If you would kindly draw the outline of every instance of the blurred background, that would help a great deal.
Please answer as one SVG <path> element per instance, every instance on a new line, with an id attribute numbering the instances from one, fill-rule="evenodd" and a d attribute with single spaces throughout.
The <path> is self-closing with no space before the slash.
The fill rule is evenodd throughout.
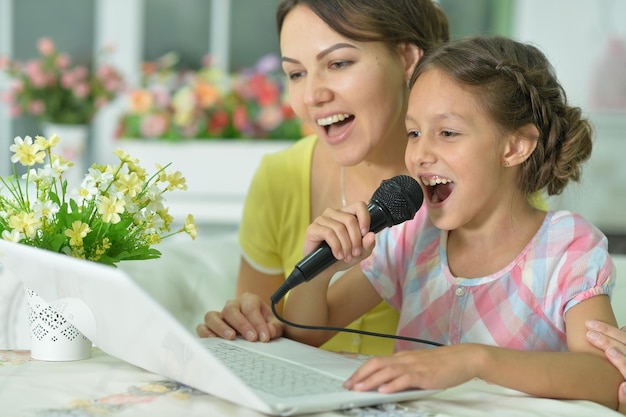
<path id="1" fill-rule="evenodd" d="M 0 0 L 0 58 L 27 61 L 39 56 L 38 40 L 44 37 L 51 39 L 58 50 L 68 54 L 74 62 L 92 66 L 105 60 L 119 71 L 123 77 L 127 91 L 146 83 L 147 63 L 163 62 L 164 57 L 169 57 L 168 69 L 172 71 L 197 71 L 209 62 L 211 67 L 227 74 L 254 67 L 262 58 L 279 53 L 274 17 L 277 0 Z M 581 184 L 573 184 L 560 196 L 550 199 L 551 208 L 566 208 L 581 213 L 610 236 L 610 250 L 626 254 L 626 79 L 626 2 L 618 0 L 438 0 L 449 17 L 453 39 L 469 34 L 488 33 L 499 34 L 534 43 L 544 51 L 552 62 L 572 104 L 582 107 L 596 128 L 596 140 L 592 159 L 586 164 Z M 129 107 L 129 93 L 121 93 L 98 112 L 90 123 L 87 156 L 89 163 L 108 153 L 120 135 L 119 118 Z M 7 93 L 11 87 L 11 77 L 0 72 L 0 91 L 6 99 L 0 102 L 0 175 L 8 175 L 11 171 L 8 148 L 15 136 L 41 134 L 41 124 L 32 115 L 15 115 L 7 101 Z"/>

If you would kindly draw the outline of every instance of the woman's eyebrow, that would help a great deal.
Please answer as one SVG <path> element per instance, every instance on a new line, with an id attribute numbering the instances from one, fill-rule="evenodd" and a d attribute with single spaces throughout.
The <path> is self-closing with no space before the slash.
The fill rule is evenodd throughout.
<path id="1" fill-rule="evenodd" d="M 321 51 L 316 55 L 316 60 L 320 60 L 330 53 L 336 50 L 344 48 L 351 48 L 356 49 L 355 46 L 348 43 L 337 43 Z M 297 64 L 300 62 L 295 59 L 284 56 L 280 58 L 282 62 L 287 62 Z"/>

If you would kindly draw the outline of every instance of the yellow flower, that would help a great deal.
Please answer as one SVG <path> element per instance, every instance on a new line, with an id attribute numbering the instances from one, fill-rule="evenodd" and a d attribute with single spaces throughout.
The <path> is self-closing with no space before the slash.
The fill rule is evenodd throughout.
<path id="1" fill-rule="evenodd" d="M 120 222 L 121 218 L 119 214 L 123 213 L 125 204 L 124 200 L 121 200 L 116 197 L 110 198 L 103 196 L 97 208 L 99 214 L 102 215 L 102 221 L 106 223 L 116 224 Z"/>
<path id="2" fill-rule="evenodd" d="M 14 152 L 14 154 L 11 158 L 11 162 L 14 163 L 19 161 L 23 166 L 32 166 L 36 164 L 41 164 L 44 162 L 46 154 L 41 149 L 40 145 L 33 143 L 31 136 L 27 136 L 23 139 L 17 136 L 14 140 L 14 144 L 10 146 L 10 150 Z"/>
<path id="3" fill-rule="evenodd" d="M 194 222 L 194 218 L 192 214 L 188 214 L 185 220 L 185 223 L 183 229 L 194 241 L 197 236 L 197 227 Z"/>
<path id="4" fill-rule="evenodd" d="M 122 148 L 118 148 L 112 152 L 119 158 L 121 162 L 126 163 L 130 163 L 134 165 L 138 165 L 139 164 L 139 160 L 138 159 L 133 157 L 126 152 L 121 149 Z"/>
<path id="5" fill-rule="evenodd" d="M 83 238 L 85 238 L 87 234 L 92 230 L 87 223 L 83 223 L 79 220 L 77 220 L 72 223 L 71 228 L 66 230 L 65 233 L 66 236 L 70 237 L 70 246 L 81 246 L 83 242 Z"/>
<path id="6" fill-rule="evenodd" d="M 18 232 L 23 233 L 26 237 L 30 238 L 34 237 L 41 224 L 40 220 L 35 217 L 34 213 L 30 212 L 20 212 L 16 214 L 9 217 L 9 227 Z"/>
<path id="7" fill-rule="evenodd" d="M 131 197 L 135 197 L 143 188 L 143 183 L 142 181 L 135 172 L 128 174 L 121 174 L 116 184 L 117 190 L 122 193 L 127 194 Z"/>
<path id="8" fill-rule="evenodd" d="M 170 183 L 167 187 L 168 190 L 172 190 L 177 189 L 185 190 L 187 189 L 186 180 L 182 175 L 181 171 L 176 171 L 175 173 L 167 175 L 166 179 Z"/>
<path id="9" fill-rule="evenodd" d="M 43 151 L 54 147 L 59 143 L 60 139 L 56 134 L 52 134 L 52 136 L 48 139 L 42 136 L 37 135 L 35 138 L 35 143 L 39 145 Z"/>

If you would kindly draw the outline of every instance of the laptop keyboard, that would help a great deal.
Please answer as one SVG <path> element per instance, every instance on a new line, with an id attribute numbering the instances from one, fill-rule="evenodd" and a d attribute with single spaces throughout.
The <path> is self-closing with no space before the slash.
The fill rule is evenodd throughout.
<path id="1" fill-rule="evenodd" d="M 225 343 L 218 343 L 209 347 L 212 353 L 217 357 L 235 374 L 253 388 L 280 397 L 289 397 L 345 391 L 342 385 L 343 381 L 302 366 L 244 349 L 240 347 Z"/>

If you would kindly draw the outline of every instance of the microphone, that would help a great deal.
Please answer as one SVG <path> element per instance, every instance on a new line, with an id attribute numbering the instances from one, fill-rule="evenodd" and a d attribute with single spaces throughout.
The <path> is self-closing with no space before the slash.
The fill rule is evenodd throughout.
<path id="1" fill-rule="evenodd" d="M 377 233 L 387 227 L 399 224 L 413 218 L 423 203 L 423 192 L 417 181 L 408 175 L 400 175 L 387 180 L 383 180 L 371 198 L 368 207 L 371 219 L 370 224 L 370 231 Z M 308 282 L 338 260 L 333 256 L 331 248 L 326 242 L 322 242 L 319 247 L 296 264 L 294 270 L 285 281 L 269 299 L 276 304 L 285 296 L 287 292 L 303 282 Z"/>

